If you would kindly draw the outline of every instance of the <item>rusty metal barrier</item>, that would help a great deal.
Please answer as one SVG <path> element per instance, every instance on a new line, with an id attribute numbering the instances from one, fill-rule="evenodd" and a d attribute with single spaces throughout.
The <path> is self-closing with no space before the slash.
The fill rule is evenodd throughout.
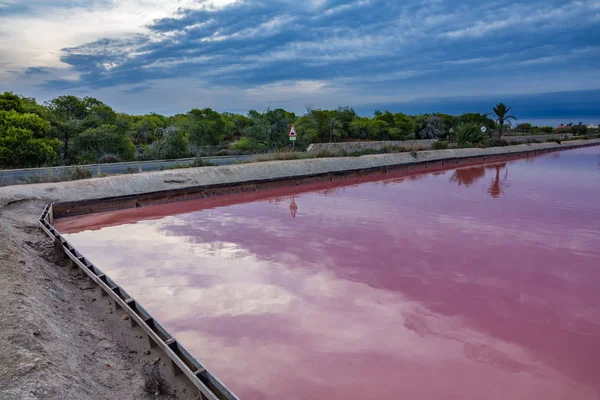
<path id="1" fill-rule="evenodd" d="M 65 254 L 73 263 L 79 267 L 81 273 L 97 284 L 103 296 L 107 295 L 112 298 L 117 309 L 121 309 L 129 315 L 132 327 L 139 326 L 148 336 L 150 347 L 159 347 L 170 359 L 175 375 L 184 374 L 200 392 L 204 399 L 211 400 L 239 400 L 239 398 L 214 376 L 195 358 L 155 319 L 132 297 L 85 257 L 63 238 L 61 234 L 53 227 L 53 205 L 47 205 L 39 219 L 39 226 L 52 240 L 59 241 Z"/>

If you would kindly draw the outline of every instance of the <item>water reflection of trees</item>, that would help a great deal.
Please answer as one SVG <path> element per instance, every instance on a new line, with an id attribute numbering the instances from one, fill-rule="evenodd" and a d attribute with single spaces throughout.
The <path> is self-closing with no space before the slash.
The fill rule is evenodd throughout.
<path id="1" fill-rule="evenodd" d="M 482 165 L 477 167 L 474 167 L 458 169 L 456 170 L 450 179 L 450 182 L 456 182 L 460 186 L 464 186 L 468 187 L 470 186 L 485 175 L 485 169 Z"/>
<path id="2" fill-rule="evenodd" d="M 479 166 L 457 169 L 450 178 L 450 182 L 454 182 L 461 186 L 469 187 L 485 176 L 486 169 L 495 170 L 495 175 L 492 179 L 487 192 L 494 198 L 499 198 L 503 190 L 510 185 L 508 178 L 508 174 L 507 163 L 502 163 L 488 166 Z M 504 174 L 500 173 L 504 170 Z"/>

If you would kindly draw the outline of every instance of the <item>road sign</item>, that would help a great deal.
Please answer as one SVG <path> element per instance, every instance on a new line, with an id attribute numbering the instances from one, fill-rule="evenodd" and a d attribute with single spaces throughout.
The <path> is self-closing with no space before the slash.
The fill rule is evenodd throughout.
<path id="1" fill-rule="evenodd" d="M 487 129 L 484 125 L 482 128 L 481 126 L 481 132 L 484 133 L 488 130 Z"/>
<path id="2" fill-rule="evenodd" d="M 292 123 L 290 131 L 288 135 L 292 141 L 291 137 L 292 138 L 293 136 L 294 140 L 297 134 L 295 128 L 295 127 Z"/>
<path id="3" fill-rule="evenodd" d="M 296 136 L 290 136 L 290 141 L 296 141 Z"/>

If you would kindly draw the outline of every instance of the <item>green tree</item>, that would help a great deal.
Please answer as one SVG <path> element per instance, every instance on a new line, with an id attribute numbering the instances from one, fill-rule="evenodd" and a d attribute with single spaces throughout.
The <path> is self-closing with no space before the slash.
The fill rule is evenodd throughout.
<path id="1" fill-rule="evenodd" d="M 172 125 L 165 128 L 157 128 L 157 141 L 151 145 L 150 155 L 156 159 L 174 159 L 187 157 L 191 154 L 189 141 L 183 130 Z"/>
<path id="2" fill-rule="evenodd" d="M 584 125 L 573 125 L 570 130 L 573 135 L 586 135 L 588 132 L 588 127 Z"/>
<path id="3" fill-rule="evenodd" d="M 11 92 L 4 92 L 0 97 L 0 110 L 5 111 L 15 111 L 20 113 L 24 113 L 25 111 L 21 101 L 21 98 Z"/>
<path id="4" fill-rule="evenodd" d="M 367 139 L 369 136 L 369 129 L 370 119 L 365 117 L 357 117 L 350 122 L 349 132 L 349 136 L 353 138 L 362 139 Z"/>
<path id="5" fill-rule="evenodd" d="M 475 124 L 481 126 L 485 126 L 487 130 L 492 131 L 496 128 L 496 123 L 490 118 L 489 118 L 487 114 L 471 113 L 466 113 L 459 116 L 455 118 L 455 125 L 462 123 L 470 123 Z"/>
<path id="6" fill-rule="evenodd" d="M 4 93 L 0 98 L 0 167 L 31 167 L 55 164 L 57 152 L 61 144 L 59 140 L 47 138 L 50 127 L 50 123 L 38 115 L 25 112 L 26 108 L 22 103 L 21 98 L 11 93 Z"/>
<path id="7" fill-rule="evenodd" d="M 190 123 L 188 127 L 189 137 L 192 142 L 198 146 L 214 146 L 219 144 L 224 140 L 225 134 L 230 128 L 231 122 L 226 119 L 220 114 L 210 108 L 201 109 L 193 109 L 188 112 L 190 119 Z"/>
<path id="8" fill-rule="evenodd" d="M 286 111 L 282 109 L 277 109 L 273 110 L 269 109 L 264 113 L 260 113 L 255 110 L 251 110 L 248 114 L 250 121 L 250 125 L 243 130 L 244 135 L 266 146 L 271 149 L 275 149 L 282 146 L 286 146 L 290 143 L 287 135 L 290 127 L 296 120 L 295 114 Z"/>
<path id="9" fill-rule="evenodd" d="M 50 113 L 50 118 L 53 134 L 63 142 L 63 159 L 70 162 L 74 157 L 69 156 L 69 147 L 73 138 L 86 129 L 84 124 L 88 114 L 87 105 L 83 100 L 75 96 L 66 95 L 68 96 L 60 96 L 50 101 L 46 105 Z"/>
<path id="10" fill-rule="evenodd" d="M 502 137 L 505 123 L 512 127 L 511 120 L 517 120 L 517 118 L 508 114 L 512 108 L 507 106 L 503 103 L 499 103 L 493 108 L 493 112 L 491 115 L 495 116 L 496 121 L 499 126 L 499 131 L 498 138 Z"/>
<path id="11" fill-rule="evenodd" d="M 73 146 L 77 152 L 78 156 L 78 161 L 86 163 L 104 162 L 107 158 L 118 161 L 131 161 L 135 159 L 135 147 L 127 135 L 119 132 L 117 126 L 105 124 L 99 127 L 88 129 L 77 136 L 74 141 Z"/>

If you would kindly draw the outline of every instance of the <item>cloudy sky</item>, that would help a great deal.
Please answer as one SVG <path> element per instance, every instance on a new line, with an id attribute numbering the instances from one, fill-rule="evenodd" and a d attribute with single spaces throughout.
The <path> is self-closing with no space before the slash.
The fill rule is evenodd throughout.
<path id="1" fill-rule="evenodd" d="M 159 112 L 169 114 L 185 111 L 193 107 L 212 107 L 220 111 L 246 112 L 250 108 L 284 107 L 301 113 L 307 104 L 321 109 L 349 104 L 365 115 L 378 108 L 414 113 L 438 111 L 453 113 L 468 111 L 487 112 L 494 102 L 503 101 L 515 105 L 515 114 L 526 121 L 543 119 L 600 122 L 600 0 L 561 1 L 549 0 L 516 1 L 368 0 L 343 1 L 335 0 L 219 0 L 209 1 L 187 0 L 0 0 L 0 88 L 44 100 L 65 93 L 98 97 L 121 111 L 136 113 Z"/>

